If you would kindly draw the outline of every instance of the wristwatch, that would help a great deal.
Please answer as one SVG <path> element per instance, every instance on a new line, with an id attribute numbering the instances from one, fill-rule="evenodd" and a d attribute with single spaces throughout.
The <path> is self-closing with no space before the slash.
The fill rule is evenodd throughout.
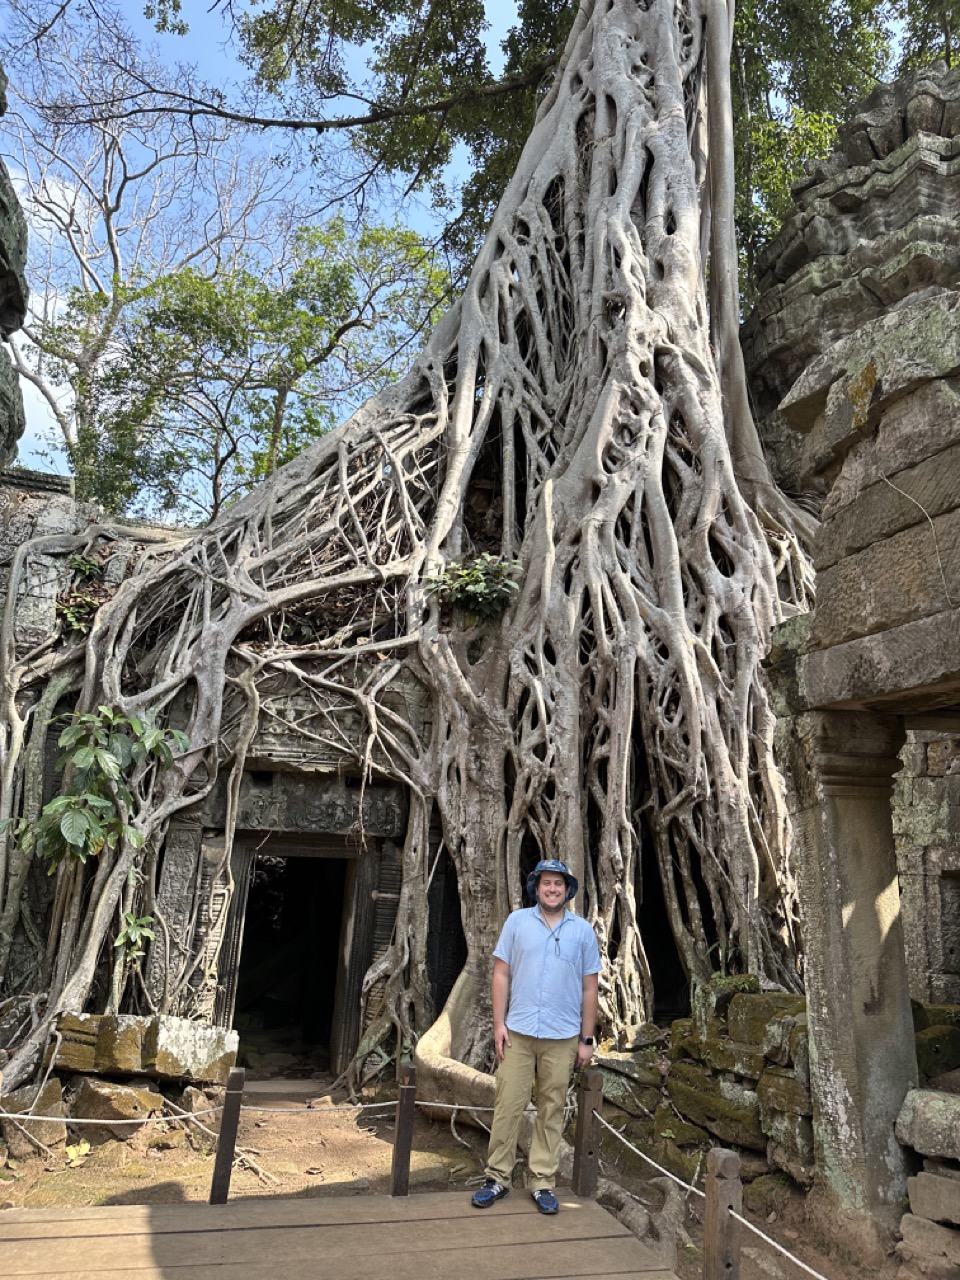
<path id="1" fill-rule="evenodd" d="M 586 1037 L 581 1034 L 578 1038 L 580 1043 L 594 1048 L 595 1042 L 594 1037 Z"/>

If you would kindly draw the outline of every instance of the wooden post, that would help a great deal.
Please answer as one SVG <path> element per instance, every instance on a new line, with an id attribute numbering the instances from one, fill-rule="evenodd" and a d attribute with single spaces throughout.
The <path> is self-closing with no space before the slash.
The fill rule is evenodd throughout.
<path id="1" fill-rule="evenodd" d="M 241 1102 L 245 1079 L 245 1070 L 241 1068 L 232 1068 L 229 1074 L 220 1127 L 209 1201 L 210 1204 L 225 1204 L 228 1199 L 239 1124 Z"/>
<path id="2" fill-rule="evenodd" d="M 578 1107 L 575 1138 L 572 1180 L 572 1188 L 575 1194 L 584 1197 L 593 1197 L 596 1193 L 598 1182 L 600 1127 L 594 1114 L 602 1112 L 603 1094 L 603 1076 L 600 1070 L 588 1069 L 581 1072 L 578 1089 Z"/>
<path id="3" fill-rule="evenodd" d="M 733 1151 L 717 1147 L 708 1153 L 705 1192 L 705 1212 L 703 1232 L 703 1280 L 740 1280 L 740 1224 L 731 1216 L 730 1209 L 742 1214 L 742 1184 L 740 1178 L 740 1156 Z"/>
<path id="4" fill-rule="evenodd" d="M 396 1113 L 392 1170 L 391 1195 L 395 1197 L 408 1196 L 411 1152 L 412 1148 L 415 1112 L 416 1090 L 416 1068 L 408 1063 L 400 1066 L 400 1087 Z"/>

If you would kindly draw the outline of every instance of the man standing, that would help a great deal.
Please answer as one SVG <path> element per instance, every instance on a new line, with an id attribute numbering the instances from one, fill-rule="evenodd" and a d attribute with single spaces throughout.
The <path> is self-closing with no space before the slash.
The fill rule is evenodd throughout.
<path id="1" fill-rule="evenodd" d="M 479 1208 L 489 1207 L 509 1193 L 516 1154 L 519 1124 L 536 1080 L 537 1116 L 529 1155 L 530 1189 L 539 1211 L 546 1214 L 557 1214 L 560 1205 L 554 1192 L 566 1094 L 573 1065 L 585 1066 L 593 1056 L 600 957 L 594 929 L 583 919 L 565 908 L 577 892 L 578 883 L 561 860 L 540 861 L 527 879 L 527 895 L 537 901 L 535 907 L 517 910 L 509 915 L 493 953 L 492 1001 L 495 1051 L 498 1063 L 495 1105 L 484 1185 L 475 1192 L 470 1203 Z"/>

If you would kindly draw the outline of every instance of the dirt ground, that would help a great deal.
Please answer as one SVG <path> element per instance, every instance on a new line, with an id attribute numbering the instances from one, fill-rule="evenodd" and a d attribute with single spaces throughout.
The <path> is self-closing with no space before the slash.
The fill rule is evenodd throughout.
<path id="1" fill-rule="evenodd" d="M 234 1168 L 230 1197 L 389 1194 L 393 1129 L 393 1111 L 332 1111 L 329 1105 L 349 1105 L 345 1096 L 330 1093 L 330 1079 L 251 1081 L 244 1095 L 244 1106 L 255 1109 L 242 1112 L 238 1144 L 251 1163 Z M 213 1165 L 213 1140 L 189 1136 L 180 1124 L 149 1125 L 127 1142 L 109 1141 L 74 1155 L 72 1164 L 61 1146 L 48 1161 L 36 1156 L 0 1168 L 0 1208 L 170 1203 L 207 1200 Z M 465 1195 L 481 1181 L 486 1135 L 463 1125 L 438 1124 L 417 1115 L 411 1164 L 411 1194 L 462 1187 Z M 828 1280 L 862 1280 L 864 1273 L 853 1265 L 832 1259 L 816 1247 L 818 1225 L 807 1212 L 803 1195 L 787 1195 L 766 1218 L 748 1212 L 746 1216 Z M 742 1280 L 799 1280 L 807 1274 L 746 1233 L 742 1250 Z M 702 1265 L 701 1234 L 702 1202 L 691 1196 L 677 1240 L 675 1267 L 680 1280 L 698 1280 Z M 606 1135 L 602 1147 L 603 1171 L 641 1199 L 656 1217 L 665 1196 L 655 1174 L 646 1182 L 616 1167 L 615 1140 Z M 897 1269 L 893 1265 L 871 1273 L 873 1280 L 893 1280 Z"/>

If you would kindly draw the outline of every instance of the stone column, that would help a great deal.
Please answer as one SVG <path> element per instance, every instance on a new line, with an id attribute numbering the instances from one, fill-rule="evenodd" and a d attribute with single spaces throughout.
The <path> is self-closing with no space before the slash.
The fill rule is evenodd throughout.
<path id="1" fill-rule="evenodd" d="M 165 926 L 156 928 L 156 938 L 150 947 L 145 968 L 145 987 L 161 1013 L 178 1012 L 169 1008 L 167 1004 L 169 989 L 186 964 L 190 951 L 190 924 L 195 898 L 197 877 L 201 853 L 202 830 L 198 820 L 181 819 L 171 823 L 164 846 L 156 902 Z"/>
<path id="2" fill-rule="evenodd" d="M 798 804 L 795 814 L 804 912 L 805 956 L 818 1197 L 827 1201 L 825 1219 L 836 1224 L 838 1243 L 863 1260 L 880 1257 L 899 1223 L 906 1186 L 904 1156 L 893 1129 L 907 1089 L 916 1086 L 917 1066 L 906 968 L 890 801 L 903 735 L 900 720 L 863 712 L 813 712 L 802 714 L 793 721 L 790 768 Z"/>

